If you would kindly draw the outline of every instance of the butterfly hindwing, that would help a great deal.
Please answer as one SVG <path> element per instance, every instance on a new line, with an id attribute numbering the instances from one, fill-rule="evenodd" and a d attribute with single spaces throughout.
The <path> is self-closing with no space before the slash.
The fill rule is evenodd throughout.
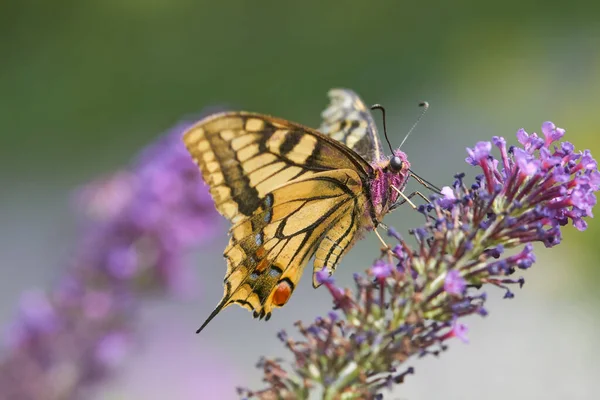
<path id="1" fill-rule="evenodd" d="M 357 234 L 360 228 L 361 220 L 363 217 L 362 213 L 365 207 L 366 197 L 364 196 L 356 196 L 353 204 L 348 203 L 341 206 L 339 211 L 341 215 L 339 219 L 327 232 L 320 242 L 317 250 L 315 256 L 313 272 L 313 288 L 320 286 L 316 273 L 324 269 L 331 275 L 335 270 L 341 257 L 351 248 L 357 238 Z"/>
<path id="2" fill-rule="evenodd" d="M 368 161 L 378 161 L 382 159 L 383 155 L 381 143 L 377 131 L 376 125 L 369 110 L 357 94 L 351 90 L 347 89 L 331 89 L 328 94 L 330 98 L 330 103 L 322 114 L 323 121 L 319 129 L 319 131 L 344 144 Z"/>
<path id="3" fill-rule="evenodd" d="M 255 312 L 256 317 L 269 317 L 273 307 L 283 306 L 288 300 L 296 286 L 307 263 L 317 249 L 322 247 L 326 237 L 331 237 L 327 243 L 336 243 L 334 256 L 321 257 L 335 267 L 338 257 L 351 242 L 354 236 L 360 215 L 357 211 L 363 206 L 365 200 L 360 179 L 356 171 L 347 169 L 325 171 L 294 180 L 274 190 L 254 216 L 233 226 L 231 230 L 232 235 L 225 251 L 228 266 L 222 307 L 237 303 Z M 325 264 L 315 259 L 315 267 L 320 263 L 319 271 Z"/>

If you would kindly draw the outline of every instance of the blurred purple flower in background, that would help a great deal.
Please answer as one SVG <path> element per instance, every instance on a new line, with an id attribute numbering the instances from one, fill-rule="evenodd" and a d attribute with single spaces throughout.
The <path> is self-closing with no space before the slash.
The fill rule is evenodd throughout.
<path id="1" fill-rule="evenodd" d="M 181 140 L 181 134 L 191 123 L 182 123 L 143 152 L 129 169 L 92 183 L 77 192 L 74 203 L 84 214 L 79 245 L 69 261 L 67 272 L 49 292 L 31 291 L 23 294 L 16 319 L 7 332 L 6 346 L 0 365 L 0 399 L 73 399 L 89 393 L 91 385 L 105 377 L 120 365 L 136 335 L 135 325 L 138 302 L 141 295 L 163 293 L 185 296 L 190 289 L 189 270 L 182 264 L 182 257 L 190 247 L 199 245 L 210 237 L 218 225 L 218 217 L 198 169 L 189 156 Z"/>
<path id="2" fill-rule="evenodd" d="M 547 121 L 541 127 L 546 140 L 519 130 L 516 136 L 524 148 L 507 148 L 505 138 L 493 137 L 493 143 L 502 155 L 499 160 L 491 156 L 492 142 L 480 142 L 468 152 L 467 162 L 483 171 L 469 187 L 463 182 L 464 174 L 457 175 L 453 186 L 443 188 L 441 197 L 420 208 L 426 219 L 425 225 L 410 232 L 418 245 L 412 246 L 390 227 L 388 234 L 399 243 L 392 249 L 383 249 L 380 257 L 367 272 L 367 277 L 355 275 L 356 290 L 340 289 L 330 277 L 322 282 L 333 298 L 334 308 L 339 310 L 335 317 L 319 318 L 312 324 L 297 323 L 302 340 L 293 340 L 284 331 L 277 336 L 293 354 L 294 361 L 287 371 L 281 361 L 263 358 L 259 363 L 268 387 L 257 391 L 239 388 L 240 396 L 265 399 L 287 399 L 310 398 L 311 393 L 323 392 L 323 399 L 381 399 L 383 390 L 403 381 L 414 369 L 405 365 L 409 358 L 440 354 L 447 349 L 447 340 L 456 338 L 468 344 L 468 327 L 461 321 L 466 315 L 488 315 L 484 306 L 487 296 L 480 288 L 496 286 L 504 290 L 504 298 L 515 297 L 509 286 L 524 285 L 524 278 L 510 278 L 518 269 L 528 269 L 535 260 L 532 243 L 541 241 L 547 248 L 561 243 L 560 227 L 570 222 L 579 230 L 587 228 L 583 217 L 590 216 L 600 184 L 597 164 L 588 151 L 576 153 L 569 142 L 553 146 L 566 132 Z M 523 247 L 520 253 L 503 257 L 504 249 Z"/>

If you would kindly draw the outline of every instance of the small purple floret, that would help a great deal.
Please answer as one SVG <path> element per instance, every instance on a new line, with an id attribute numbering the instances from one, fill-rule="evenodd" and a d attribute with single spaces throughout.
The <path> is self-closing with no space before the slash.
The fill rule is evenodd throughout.
<path id="1" fill-rule="evenodd" d="M 448 293 L 454 295 L 462 295 L 466 287 L 466 283 L 465 279 L 461 276 L 459 271 L 455 270 L 452 270 L 447 273 L 444 283 L 444 290 Z"/>
<path id="2" fill-rule="evenodd" d="M 551 121 L 547 121 L 542 124 L 542 132 L 546 138 L 545 146 L 549 146 L 553 142 L 561 139 L 565 135 L 565 130 L 561 128 L 557 128 L 554 123 L 550 122 Z"/>
<path id="3" fill-rule="evenodd" d="M 452 324 L 451 335 L 453 337 L 455 337 L 467 344 L 469 343 L 468 334 L 468 327 L 465 323 L 460 323 L 455 319 Z"/>
<path id="4" fill-rule="evenodd" d="M 332 311 L 331 310 L 328 314 L 329 317 L 332 322 L 338 321 L 339 319 L 339 318 L 338 314 Z"/>
<path id="5" fill-rule="evenodd" d="M 441 193 L 444 197 L 439 200 L 440 205 L 445 208 L 449 207 L 457 200 L 454 192 L 453 189 L 447 186 L 443 186 L 441 190 Z"/>
<path id="6" fill-rule="evenodd" d="M 473 149 L 469 148 L 466 148 L 469 157 L 466 159 L 469 164 L 475 165 L 479 164 L 481 161 L 486 159 L 490 154 L 492 146 L 490 142 L 482 142 L 477 143 Z"/>
<path id="7" fill-rule="evenodd" d="M 333 278 L 327 269 L 324 268 L 322 269 L 316 273 L 316 279 L 319 284 L 331 284 L 335 283 Z"/>
<path id="8" fill-rule="evenodd" d="M 384 279 L 390 276 L 392 272 L 394 267 L 386 262 L 382 260 L 377 260 L 373 265 L 370 270 L 374 277 L 379 280 L 380 279 Z"/>
<path id="9" fill-rule="evenodd" d="M 286 331 L 284 330 L 280 330 L 277 334 L 277 338 L 281 341 L 283 342 L 287 341 L 288 336 Z"/>
<path id="10" fill-rule="evenodd" d="M 533 176 L 539 171 L 540 167 L 539 160 L 534 159 L 529 153 L 519 148 L 515 148 L 513 152 L 516 162 L 519 168 L 521 173 L 527 176 Z"/>

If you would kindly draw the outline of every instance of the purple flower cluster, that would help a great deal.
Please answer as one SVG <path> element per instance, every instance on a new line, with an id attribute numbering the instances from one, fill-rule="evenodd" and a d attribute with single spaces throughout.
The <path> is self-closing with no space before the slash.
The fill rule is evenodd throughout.
<path id="1" fill-rule="evenodd" d="M 521 128 L 517 133 L 517 138 L 524 148 L 512 147 L 507 150 L 505 138 L 493 137 L 493 143 L 500 150 L 502 166 L 499 171 L 499 161 L 490 156 L 492 146 L 490 142 L 479 142 L 474 149 L 466 149 L 469 153 L 467 161 L 482 168 L 484 177 L 478 180 L 486 188 L 489 195 L 494 195 L 506 202 L 513 203 L 514 208 L 532 207 L 536 209 L 534 213 L 528 214 L 529 222 L 533 220 L 551 228 L 566 224 L 570 219 L 578 230 L 585 230 L 587 225 L 583 217 L 592 216 L 592 209 L 596 202 L 595 192 L 600 185 L 600 175 L 595 161 L 588 150 L 576 153 L 571 143 L 565 141 L 558 146 L 552 144 L 564 136 L 564 129 L 558 128 L 551 122 L 546 122 L 541 126 L 545 139 L 534 133 L 530 135 Z M 555 237 L 553 241 L 545 242 L 549 246 L 559 243 L 560 237 Z M 536 206 L 545 203 L 545 208 Z M 559 232 L 556 228 L 551 232 Z"/>
<path id="2" fill-rule="evenodd" d="M 143 152 L 130 168 L 87 186 L 76 194 L 77 205 L 85 213 L 80 244 L 69 262 L 67 272 L 49 292 L 31 291 L 23 295 L 16 319 L 8 331 L 6 348 L 0 361 L 0 399 L 64 399 L 79 398 L 90 390 L 90 385 L 105 377 L 119 365 L 135 335 L 134 325 L 139 297 L 144 294 L 168 291 L 177 295 L 186 289 L 189 271 L 182 265 L 181 258 L 190 247 L 202 243 L 216 227 L 217 220 L 211 198 L 203 184 L 199 171 L 184 148 L 181 136 L 188 122 L 176 127 L 168 134 Z"/>
<path id="3" fill-rule="evenodd" d="M 287 372 L 277 360 L 262 359 L 258 366 L 264 370 L 267 387 L 258 391 L 239 389 L 242 396 L 260 398 L 307 398 L 312 390 L 321 388 L 324 399 L 350 398 L 371 399 L 381 398 L 381 391 L 403 381 L 414 369 L 404 365 L 410 357 L 438 354 L 447 349 L 447 341 L 454 337 L 468 343 L 468 328 L 462 321 L 463 317 L 474 314 L 488 315 L 484 306 L 487 296 L 482 287 L 501 287 L 505 298 L 513 298 L 511 286 L 524 284 L 524 279 L 511 277 L 516 271 L 529 268 L 535 260 L 532 243 L 541 242 L 550 247 L 560 243 L 560 227 L 571 221 L 580 231 L 586 228 L 584 217 L 591 216 L 600 180 L 597 164 L 588 151 L 577 153 L 569 142 L 554 145 L 564 134 L 564 130 L 547 121 L 542 127 L 543 138 L 520 130 L 516 135 L 523 147 L 507 147 L 504 138 L 494 136 L 493 143 L 499 150 L 500 159 L 492 157 L 492 142 L 480 142 L 468 152 L 467 162 L 480 168 L 482 172 L 469 187 L 463 182 L 464 174 L 458 174 L 452 187 L 443 188 L 441 197 L 420 208 L 426 219 L 425 225 L 410 232 L 418 244 L 413 247 L 391 228 L 387 233 L 399 243 L 392 249 L 383 249 L 380 257 L 367 272 L 367 277 L 355 275 L 356 290 L 338 288 L 331 277 L 323 276 L 322 282 L 332 295 L 335 309 L 344 314 L 319 318 L 308 326 L 297 323 L 302 340 L 291 339 L 284 331 L 278 336 L 294 356 L 293 371 Z M 506 256 L 504 250 L 521 246 L 522 250 L 514 255 Z"/>

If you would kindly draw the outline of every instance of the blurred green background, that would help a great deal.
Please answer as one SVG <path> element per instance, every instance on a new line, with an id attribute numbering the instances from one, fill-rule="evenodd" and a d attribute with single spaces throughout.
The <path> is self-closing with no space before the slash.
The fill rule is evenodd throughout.
<path id="1" fill-rule="evenodd" d="M 9 321 L 20 292 L 27 287 L 48 285 L 60 272 L 77 231 L 68 200 L 74 187 L 126 165 L 135 153 L 181 119 L 197 114 L 203 107 L 218 104 L 275 115 L 318 127 L 328 88 L 343 86 L 356 90 L 366 102 L 385 104 L 393 143 L 399 143 L 418 115 L 417 102 L 428 99 L 432 108 L 404 147 L 416 171 L 437 184 L 447 184 L 455 172 L 465 170 L 465 147 L 501 134 L 513 142 L 518 127 L 535 132 L 546 119 L 567 130 L 567 140 L 600 155 L 600 5 L 591 2 L 535 1 L 372 2 L 180 1 L 154 0 L 54 1 L 26 0 L 0 3 L 0 298 L 0 324 Z M 417 375 L 395 391 L 396 398 L 450 399 L 509 398 L 516 399 L 593 398 L 593 384 L 600 371 L 594 333 L 600 325 L 595 281 L 600 277 L 598 242 L 600 223 L 590 219 L 590 228 L 582 235 L 567 227 L 564 244 L 549 252 L 540 248 L 538 265 L 526 275 L 528 283 L 512 302 L 491 301 L 489 319 L 472 321 L 471 346 L 456 344 L 440 360 L 426 359 L 417 363 Z M 224 237 L 203 253 L 215 261 L 209 270 L 197 270 L 203 285 L 200 301 L 188 303 L 151 303 L 143 320 L 144 328 L 164 334 L 149 337 L 119 378 L 97 391 L 98 398 L 165 398 L 177 384 L 176 398 L 234 398 L 234 385 L 258 385 L 258 375 L 253 366 L 260 355 L 283 355 L 273 333 L 300 318 L 309 320 L 329 309 L 328 295 L 313 291 L 306 279 L 288 306 L 265 325 L 252 320 L 246 311 L 228 308 L 202 337 L 188 335 L 220 299 L 223 268 L 220 248 L 226 242 Z M 368 237 L 351 252 L 337 272 L 341 283 L 350 283 L 352 272 L 365 269 L 375 254 L 376 240 Z M 401 210 L 388 218 L 388 223 L 404 230 L 421 222 L 410 210 Z M 226 375 L 231 380 L 204 379 L 199 389 L 193 352 L 216 377 Z M 174 334 L 187 345 L 178 352 L 168 347 Z M 179 369 L 161 370 L 165 353 Z M 239 329 L 248 330 L 247 337 L 239 338 Z"/>

